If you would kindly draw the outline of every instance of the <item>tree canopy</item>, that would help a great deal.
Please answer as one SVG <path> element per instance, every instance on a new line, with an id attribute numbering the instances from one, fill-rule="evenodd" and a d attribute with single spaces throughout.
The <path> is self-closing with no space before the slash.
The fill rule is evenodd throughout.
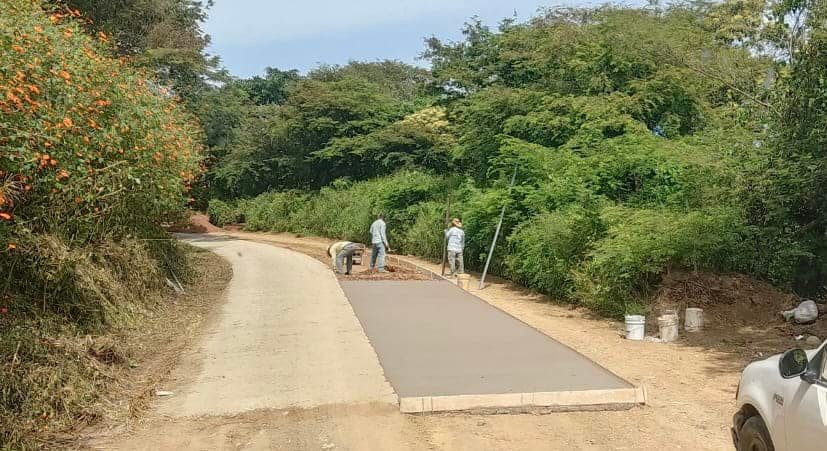
<path id="1" fill-rule="evenodd" d="M 823 111 L 823 8 L 819 2 L 734 1 L 691 1 L 665 7 L 548 8 L 524 23 L 506 19 L 495 29 L 473 19 L 465 26 L 461 42 L 427 39 L 423 57 L 431 63 L 430 71 L 390 62 L 322 66 L 305 76 L 271 69 L 261 78 L 231 82 L 218 91 L 240 96 L 230 139 L 212 147 L 216 162 L 208 176 L 211 197 L 226 199 L 247 198 L 270 191 L 315 190 L 328 186 L 347 198 L 364 193 L 359 182 L 413 169 L 452 183 L 434 185 L 438 191 L 452 185 L 466 219 L 472 267 L 484 254 L 500 204 L 509 204 L 500 266 L 497 271 L 561 297 L 596 303 L 611 312 L 642 297 L 665 269 L 673 266 L 716 271 L 741 271 L 808 291 L 823 282 L 824 199 Z M 425 231 L 425 214 L 437 229 L 440 191 L 412 200 L 398 220 L 411 252 L 433 248 L 428 238 L 411 236 Z M 518 184 L 512 192 L 504 187 L 515 165 L 518 169 Z M 313 209 L 289 213 L 315 224 Z M 254 91 L 265 84 L 274 89 L 272 97 Z M 327 202 L 329 191 L 322 190 L 318 202 Z M 257 213 L 267 208 L 254 202 Z"/>

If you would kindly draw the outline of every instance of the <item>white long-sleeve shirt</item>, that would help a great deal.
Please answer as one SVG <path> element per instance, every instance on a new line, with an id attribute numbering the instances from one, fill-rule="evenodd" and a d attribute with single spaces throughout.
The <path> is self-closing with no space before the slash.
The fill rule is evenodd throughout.
<path id="1" fill-rule="evenodd" d="M 463 252 L 464 248 L 465 240 L 465 232 L 459 227 L 454 226 L 444 232 L 447 239 L 447 250 L 454 252 Z"/>
<path id="2" fill-rule="evenodd" d="M 370 227 L 371 240 L 371 244 L 388 243 L 386 235 L 386 225 L 385 221 L 381 219 L 375 220 Z"/>

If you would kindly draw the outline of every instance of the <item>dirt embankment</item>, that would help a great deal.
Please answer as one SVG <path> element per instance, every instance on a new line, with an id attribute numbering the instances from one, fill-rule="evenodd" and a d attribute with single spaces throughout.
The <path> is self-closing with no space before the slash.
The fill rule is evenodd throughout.
<path id="1" fill-rule="evenodd" d="M 209 221 L 209 217 L 203 214 L 193 214 L 188 222 L 177 223 L 169 226 L 168 231 L 176 233 L 190 233 L 201 234 L 223 232 L 223 229 L 214 225 Z"/>
<path id="2" fill-rule="evenodd" d="M 122 363 L 111 367 L 112 384 L 100 402 L 103 407 L 103 415 L 94 419 L 84 430 L 58 437 L 52 445 L 75 449 L 79 438 L 128 430 L 145 415 L 157 393 L 166 389 L 165 383 L 170 373 L 179 363 L 184 352 L 190 348 L 213 318 L 232 275 L 232 269 L 228 262 L 212 253 L 193 248 L 189 253 L 196 274 L 181 294 L 170 292 L 164 301 L 145 317 L 127 329 L 120 330 L 107 339 L 118 343 L 118 348 L 122 353 L 117 360 Z"/>
<path id="3" fill-rule="evenodd" d="M 741 274 L 712 274 L 700 272 L 677 272 L 667 274 L 652 304 L 655 312 L 672 309 L 682 313 L 687 307 L 703 308 L 704 312 L 704 334 L 687 334 L 682 341 L 687 344 L 721 350 L 738 354 L 742 357 L 749 358 L 772 354 L 796 345 L 804 346 L 803 339 L 813 336 L 823 339 L 827 338 L 827 321 L 823 318 L 811 324 L 803 325 L 785 321 L 780 312 L 795 308 L 802 299 L 791 293 L 781 291 L 769 284 Z M 650 332 L 656 333 L 652 324 Z"/>

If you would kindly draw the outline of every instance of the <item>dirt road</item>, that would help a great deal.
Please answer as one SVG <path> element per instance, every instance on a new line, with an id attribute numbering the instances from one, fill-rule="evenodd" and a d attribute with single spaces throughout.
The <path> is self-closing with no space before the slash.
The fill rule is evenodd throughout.
<path id="1" fill-rule="evenodd" d="M 207 245 L 232 262 L 236 275 L 218 319 L 200 345 L 175 373 L 172 389 L 176 393 L 128 435 L 99 440 L 94 447 L 102 449 L 206 449 L 491 450 L 510 449 L 533 450 L 731 450 L 727 429 L 732 411 L 732 398 L 741 361 L 725 353 L 676 345 L 625 342 L 618 339 L 616 322 L 589 319 L 586 313 L 540 302 L 531 295 L 497 283 L 479 294 L 485 299 L 592 358 L 628 380 L 649 385 L 651 404 L 623 412 L 588 412 L 541 415 L 494 415 L 446 414 L 422 416 L 403 415 L 385 399 L 389 393 L 371 348 L 355 331 L 356 321 L 332 274 L 322 263 L 272 245 L 217 239 Z M 324 248 L 325 241 L 284 236 L 238 234 L 282 246 Z M 239 386 L 232 395 L 208 390 L 219 377 L 234 377 Z M 290 305 L 266 305 L 265 299 L 277 299 Z"/>

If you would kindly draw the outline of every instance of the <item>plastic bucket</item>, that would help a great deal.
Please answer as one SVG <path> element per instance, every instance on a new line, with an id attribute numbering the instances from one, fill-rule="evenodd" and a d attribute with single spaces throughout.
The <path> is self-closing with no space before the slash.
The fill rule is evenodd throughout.
<path id="1" fill-rule="evenodd" d="M 630 340 L 643 340 L 645 336 L 645 316 L 641 315 L 625 315 L 625 322 L 626 338 Z"/>
<path id="2" fill-rule="evenodd" d="M 677 340 L 679 334 L 678 317 L 676 314 L 668 314 L 670 315 L 665 315 L 658 318 L 658 322 L 660 333 L 660 337 L 663 342 L 671 342 Z"/>
<path id="3" fill-rule="evenodd" d="M 704 323 L 703 310 L 699 308 L 687 308 L 685 314 L 685 330 L 688 332 L 698 332 L 703 329 Z"/>

